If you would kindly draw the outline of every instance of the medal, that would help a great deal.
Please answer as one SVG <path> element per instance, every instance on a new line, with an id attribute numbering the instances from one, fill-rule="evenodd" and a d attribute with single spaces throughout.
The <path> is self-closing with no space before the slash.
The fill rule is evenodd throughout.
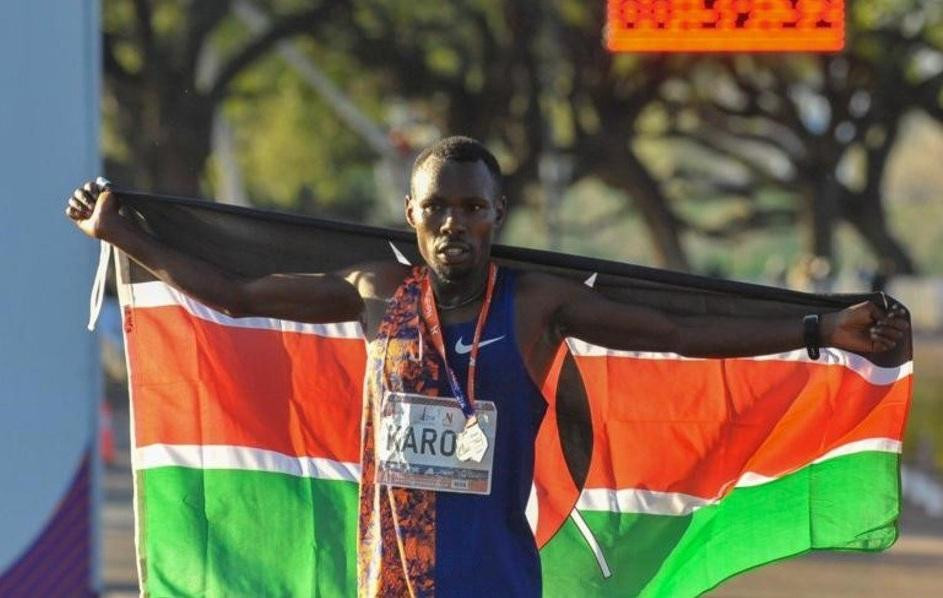
<path id="1" fill-rule="evenodd" d="M 467 461 L 471 460 L 477 463 L 481 462 L 487 450 L 488 446 L 487 438 L 476 420 L 473 421 L 470 419 L 464 430 L 458 435 L 456 449 L 456 457 L 461 461 Z"/>

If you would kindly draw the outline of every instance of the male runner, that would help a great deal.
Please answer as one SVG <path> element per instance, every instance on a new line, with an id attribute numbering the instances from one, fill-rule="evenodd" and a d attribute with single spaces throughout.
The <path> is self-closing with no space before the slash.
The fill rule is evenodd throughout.
<path id="1" fill-rule="evenodd" d="M 496 158 L 480 142 L 464 137 L 449 137 L 424 150 L 415 161 L 404 211 L 425 265 L 414 269 L 392 261 L 363 264 L 341 272 L 309 274 L 286 273 L 246 279 L 161 244 L 118 214 L 118 199 L 106 189 L 89 182 L 70 197 L 66 213 L 86 235 L 114 244 L 163 281 L 231 317 L 261 316 L 314 323 L 360 321 L 370 341 L 365 403 L 358 566 L 360 592 L 366 595 L 540 595 L 540 576 L 538 552 L 524 513 L 533 475 L 534 442 L 545 407 L 539 388 L 561 343 L 568 336 L 618 350 L 669 352 L 696 357 L 736 357 L 783 352 L 804 347 L 803 318 L 764 319 L 670 316 L 650 308 L 614 303 L 582 284 L 540 273 L 520 273 L 490 266 L 491 244 L 508 211 Z M 467 419 L 457 445 L 464 458 L 480 462 L 487 451 L 493 461 L 488 495 L 390 486 L 378 480 L 377 446 L 391 409 L 384 409 L 391 392 L 455 398 Z M 901 311 L 886 313 L 868 301 L 820 318 L 821 344 L 861 353 L 890 350 L 908 329 Z M 499 426 L 486 425 L 495 411 Z"/>

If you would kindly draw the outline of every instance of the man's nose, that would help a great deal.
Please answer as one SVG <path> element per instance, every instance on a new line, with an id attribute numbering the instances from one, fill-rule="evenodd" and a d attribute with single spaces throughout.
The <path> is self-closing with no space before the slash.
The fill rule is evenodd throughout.
<path id="1" fill-rule="evenodd" d="M 441 231 L 449 233 L 463 232 L 467 229 L 465 223 L 460 211 L 452 208 L 447 208 L 441 227 Z"/>

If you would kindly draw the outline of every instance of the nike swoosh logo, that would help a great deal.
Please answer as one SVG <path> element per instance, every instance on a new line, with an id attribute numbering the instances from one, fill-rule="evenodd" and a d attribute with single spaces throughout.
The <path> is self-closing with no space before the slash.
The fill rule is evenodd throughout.
<path id="1" fill-rule="evenodd" d="M 461 337 L 456 341 L 455 348 L 455 352 L 459 354 L 463 354 L 470 353 L 473 345 L 468 345 L 464 344 Z M 490 344 L 498 341 L 503 339 L 506 335 L 501 335 L 501 336 L 486 340 L 481 341 L 479 344 L 479 348 L 482 348 Z"/>

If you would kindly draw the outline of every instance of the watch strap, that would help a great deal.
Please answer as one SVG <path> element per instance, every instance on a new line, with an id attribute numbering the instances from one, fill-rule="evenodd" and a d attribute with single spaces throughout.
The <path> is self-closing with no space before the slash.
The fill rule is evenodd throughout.
<path id="1" fill-rule="evenodd" d="M 818 314 L 808 314 L 803 319 L 803 339 L 809 357 L 813 360 L 818 360 L 820 356 L 821 338 L 820 319 Z"/>

